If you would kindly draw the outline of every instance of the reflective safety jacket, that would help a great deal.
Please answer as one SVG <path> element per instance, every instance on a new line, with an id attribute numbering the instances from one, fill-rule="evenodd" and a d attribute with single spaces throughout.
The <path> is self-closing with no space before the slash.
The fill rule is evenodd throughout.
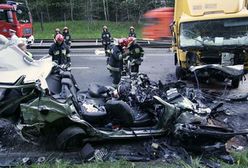
<path id="1" fill-rule="evenodd" d="M 143 57 L 144 53 L 144 51 L 142 47 L 138 44 L 137 43 L 132 45 L 129 47 L 129 55 L 133 58 L 135 59 Z"/>
<path id="2" fill-rule="evenodd" d="M 135 64 L 140 65 L 143 60 L 140 58 L 144 56 L 144 51 L 142 47 L 136 43 L 132 45 L 129 47 L 129 54 L 130 58 L 129 58 L 131 62 L 131 63 Z"/>
<path id="3" fill-rule="evenodd" d="M 121 46 L 117 45 L 115 45 L 111 50 L 111 52 L 108 63 L 107 68 L 112 71 L 120 72 L 122 71 L 123 63 L 123 52 L 124 52 Z"/>
<path id="4" fill-rule="evenodd" d="M 66 45 L 69 45 L 70 47 L 71 43 L 71 36 L 69 32 L 65 33 L 64 31 L 63 34 Z"/>
<path id="5" fill-rule="evenodd" d="M 135 37 L 136 39 L 136 33 L 135 32 L 131 32 L 130 30 L 128 37 Z"/>
<path id="6" fill-rule="evenodd" d="M 104 30 L 102 33 L 102 38 L 101 36 L 102 42 L 102 44 L 105 45 L 110 45 L 111 43 L 111 34 L 107 31 L 105 32 Z"/>
<path id="7" fill-rule="evenodd" d="M 49 50 L 49 55 L 53 56 L 52 57 L 52 60 L 58 63 L 58 65 L 65 64 L 69 64 L 71 62 L 69 53 L 70 53 L 69 47 L 64 43 L 63 42 L 60 46 L 58 43 L 53 43 L 55 44 L 52 44 Z"/>

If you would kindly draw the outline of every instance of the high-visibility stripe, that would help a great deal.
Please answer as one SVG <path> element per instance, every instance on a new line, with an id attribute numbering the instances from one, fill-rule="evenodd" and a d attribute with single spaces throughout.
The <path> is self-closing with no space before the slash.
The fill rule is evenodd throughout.
<path id="1" fill-rule="evenodd" d="M 123 57 L 121 53 L 119 56 L 119 60 L 121 60 Z"/>
<path id="2" fill-rule="evenodd" d="M 120 71 L 120 68 L 116 68 L 109 65 L 107 65 L 107 69 L 118 72 Z"/>

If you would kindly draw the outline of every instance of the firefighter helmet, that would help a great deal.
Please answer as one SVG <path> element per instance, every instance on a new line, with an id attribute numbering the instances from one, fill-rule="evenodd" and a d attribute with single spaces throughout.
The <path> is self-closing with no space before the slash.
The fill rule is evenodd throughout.
<path id="1" fill-rule="evenodd" d="M 61 31 L 59 30 L 61 29 L 57 28 L 56 27 L 55 32 L 59 32 L 58 33 Z"/>
<path id="2" fill-rule="evenodd" d="M 128 43 L 128 40 L 126 38 L 122 38 L 118 40 L 118 45 L 122 47 L 127 47 Z"/>
<path id="3" fill-rule="evenodd" d="M 132 37 L 130 37 L 126 40 L 128 41 L 127 47 L 129 48 L 131 45 L 136 43 L 136 38 Z"/>
<path id="4" fill-rule="evenodd" d="M 61 34 L 57 34 L 55 38 L 55 41 L 58 42 L 62 43 L 64 40 L 64 36 Z"/>

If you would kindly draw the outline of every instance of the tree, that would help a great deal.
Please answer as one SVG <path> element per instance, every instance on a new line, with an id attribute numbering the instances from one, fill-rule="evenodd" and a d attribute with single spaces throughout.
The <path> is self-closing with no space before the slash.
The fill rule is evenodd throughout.
<path id="1" fill-rule="evenodd" d="M 106 0 L 103 0 L 103 6 L 105 19 L 107 22 L 108 19 L 106 5 Z"/>
<path id="2" fill-rule="evenodd" d="M 34 21 L 40 21 L 41 17 L 41 12 L 45 13 L 44 14 L 44 21 L 60 21 L 65 19 L 76 20 L 82 20 L 82 19 L 91 21 L 95 19 L 97 20 L 114 21 L 116 22 L 121 21 L 140 21 L 144 13 L 149 10 L 165 6 L 174 6 L 174 0 L 21 0 L 27 2 L 30 7 L 31 12 L 33 16 Z"/>
<path id="3" fill-rule="evenodd" d="M 72 21 L 74 21 L 73 12 L 74 14 L 74 0 L 70 0 L 70 16 Z"/>

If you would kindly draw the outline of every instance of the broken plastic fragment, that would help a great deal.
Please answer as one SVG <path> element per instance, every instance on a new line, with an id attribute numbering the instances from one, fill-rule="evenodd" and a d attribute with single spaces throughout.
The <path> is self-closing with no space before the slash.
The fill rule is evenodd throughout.
<path id="1" fill-rule="evenodd" d="M 32 163 L 31 159 L 28 157 L 26 157 L 22 159 L 23 164 L 27 165 L 31 165 Z"/>

